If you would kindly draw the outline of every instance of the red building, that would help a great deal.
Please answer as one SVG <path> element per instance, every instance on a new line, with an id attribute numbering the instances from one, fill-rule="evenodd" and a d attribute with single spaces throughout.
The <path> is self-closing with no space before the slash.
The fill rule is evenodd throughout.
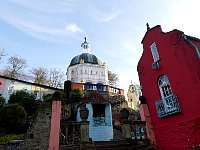
<path id="1" fill-rule="evenodd" d="M 191 148 L 200 144 L 200 39 L 186 35 L 181 31 L 175 29 L 175 30 L 165 33 L 162 30 L 160 24 L 150 29 L 149 26 L 142 41 L 143 47 L 143 53 L 138 63 L 138 68 L 137 68 L 143 95 L 146 99 L 146 101 L 149 111 L 155 135 L 155 139 L 158 147 L 165 150 L 191 149 Z"/>

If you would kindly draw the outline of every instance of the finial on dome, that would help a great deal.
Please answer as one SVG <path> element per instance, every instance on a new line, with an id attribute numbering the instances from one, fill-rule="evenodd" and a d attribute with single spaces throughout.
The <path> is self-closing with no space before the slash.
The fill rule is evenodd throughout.
<path id="1" fill-rule="evenodd" d="M 150 30 L 150 27 L 148 23 L 146 23 L 147 29 L 147 31 Z"/>
<path id="2" fill-rule="evenodd" d="M 81 45 L 82 49 L 82 53 L 90 53 L 90 46 L 88 42 L 87 43 L 87 39 L 88 38 L 84 37 L 84 41 Z"/>

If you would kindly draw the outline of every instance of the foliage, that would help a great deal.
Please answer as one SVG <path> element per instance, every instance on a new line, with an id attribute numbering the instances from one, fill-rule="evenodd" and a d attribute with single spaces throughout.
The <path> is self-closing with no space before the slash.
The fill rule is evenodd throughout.
<path id="1" fill-rule="evenodd" d="M 118 75 L 112 72 L 113 71 L 108 71 L 108 76 L 109 84 L 112 86 L 116 86 L 119 80 Z"/>
<path id="2" fill-rule="evenodd" d="M 63 89 L 60 93 L 60 94 L 62 101 L 62 105 L 64 105 L 68 103 L 68 101 L 69 103 L 68 98 L 66 93 Z"/>
<path id="3" fill-rule="evenodd" d="M 43 95 L 43 101 L 44 105 L 43 106 L 44 108 L 49 107 L 51 107 L 52 103 L 52 98 L 53 94 L 45 94 L 47 95 Z"/>
<path id="4" fill-rule="evenodd" d="M 83 100 L 84 96 L 84 91 L 82 89 L 78 88 L 77 89 L 73 89 L 70 93 L 70 94 L 69 98 L 70 102 L 74 103 L 72 102 L 81 102 L 79 101 Z"/>
<path id="5" fill-rule="evenodd" d="M 3 108 L 0 113 L 0 125 L 5 128 L 9 130 L 10 132 L 17 133 L 23 131 L 24 125 L 25 125 L 26 117 L 27 116 L 24 108 L 21 106 L 17 104 L 12 104 L 8 105 L 4 107 Z"/>
<path id="6" fill-rule="evenodd" d="M 5 135 L 1 137 L 0 138 L 0 144 L 6 144 L 10 142 L 8 141 L 15 140 L 23 139 L 24 134 L 7 134 L 9 135 Z"/>
<path id="7" fill-rule="evenodd" d="M 6 101 L 6 99 L 4 97 L 0 96 L 0 109 L 5 105 Z"/>
<path id="8" fill-rule="evenodd" d="M 23 99 L 23 98 L 27 98 L 35 100 L 36 96 L 34 94 L 30 93 L 27 92 L 23 90 L 18 90 L 20 91 L 17 91 L 12 94 L 11 95 L 9 100 L 8 103 L 19 103 L 24 100 Z"/>
<path id="9" fill-rule="evenodd" d="M 28 116 L 33 115 L 36 113 L 37 109 L 39 109 L 38 106 L 40 106 L 36 104 L 38 104 L 36 100 L 34 99 L 36 98 L 34 94 L 26 92 L 27 91 L 19 90 L 21 91 L 17 91 L 12 94 L 11 94 L 10 98 L 8 102 L 9 104 L 13 104 L 16 103 L 22 106 L 22 108 L 23 106 Z"/>

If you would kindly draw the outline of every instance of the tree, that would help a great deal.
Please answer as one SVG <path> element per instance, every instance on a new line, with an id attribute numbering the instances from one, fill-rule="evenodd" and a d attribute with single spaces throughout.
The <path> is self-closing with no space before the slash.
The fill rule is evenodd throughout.
<path id="1" fill-rule="evenodd" d="M 23 76 L 23 69 L 26 68 L 27 65 L 26 60 L 23 59 L 17 56 L 13 56 L 8 59 L 8 64 L 9 66 L 4 70 L 3 70 L 2 74 L 5 76 L 18 79 Z"/>
<path id="2" fill-rule="evenodd" d="M 6 100 L 3 96 L 2 98 L 2 96 L 0 93 L 0 109 L 3 108 L 4 104 L 5 106 Z"/>
<path id="3" fill-rule="evenodd" d="M 77 89 L 73 89 L 70 93 L 70 97 L 69 95 L 70 102 L 74 103 L 75 102 L 81 102 L 79 101 L 83 100 L 84 96 L 84 91 L 82 89 L 78 88 Z"/>
<path id="4" fill-rule="evenodd" d="M 57 88 L 62 88 L 63 86 L 64 79 L 64 75 L 63 71 L 62 73 L 60 69 L 52 68 L 51 68 L 49 72 L 49 76 L 48 83 L 49 81 L 49 86 Z"/>
<path id="5" fill-rule="evenodd" d="M 33 82 L 36 83 L 45 85 L 46 84 L 47 86 L 48 79 L 47 81 L 48 74 L 48 70 L 47 69 L 42 67 L 37 67 L 39 68 L 32 68 L 32 70 L 30 70 L 31 75 L 32 73 L 32 77 L 31 77 Z"/>
<path id="6" fill-rule="evenodd" d="M 3 108 L 0 113 L 0 122 L 1 126 L 7 129 L 11 132 L 15 133 L 19 133 L 20 131 L 24 130 L 24 127 L 26 119 L 26 113 L 23 107 L 17 104 L 12 104 L 8 105 L 4 107 Z"/>
<path id="7" fill-rule="evenodd" d="M 60 69 L 52 68 L 48 70 L 48 69 L 41 67 L 37 67 L 39 68 L 33 68 L 30 72 L 32 75 L 31 80 L 35 83 L 46 85 L 57 88 L 62 88 L 64 80 L 64 74 Z"/>
<path id="8" fill-rule="evenodd" d="M 108 71 L 108 76 L 109 84 L 112 86 L 116 86 L 119 80 L 118 75 L 112 72 L 113 71 Z"/>
<path id="9" fill-rule="evenodd" d="M 0 63 L 2 59 L 2 57 L 3 57 L 7 55 L 3 49 L 1 52 L 0 50 Z"/>
<path id="10" fill-rule="evenodd" d="M 31 94 L 25 91 L 21 90 L 19 91 L 17 91 L 12 94 L 11 94 L 10 98 L 8 102 L 9 104 L 13 104 L 16 103 L 22 106 L 22 108 L 23 106 L 28 116 L 31 116 L 36 114 L 37 110 L 36 100 L 35 100 L 36 98 L 34 94 Z"/>

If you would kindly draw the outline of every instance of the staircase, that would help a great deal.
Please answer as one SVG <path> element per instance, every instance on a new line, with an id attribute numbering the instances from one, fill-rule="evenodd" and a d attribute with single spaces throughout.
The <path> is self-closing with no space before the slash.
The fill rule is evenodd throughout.
<path id="1" fill-rule="evenodd" d="M 155 150 L 155 148 L 151 146 L 147 140 L 137 140 L 139 139 L 133 140 L 122 140 L 122 134 L 121 130 L 114 129 L 114 139 L 110 141 L 98 141 L 87 143 L 83 145 L 79 145 L 81 144 L 77 141 L 79 141 L 79 136 L 81 136 L 77 133 L 75 134 L 76 140 L 73 140 L 76 142 L 70 142 L 70 138 L 69 138 L 68 142 L 64 143 L 60 145 L 60 150 L 97 150 Z"/>
<path id="2" fill-rule="evenodd" d="M 134 140 L 126 141 L 128 140 L 121 140 L 119 141 L 100 141 L 92 143 L 94 144 L 84 146 L 82 149 L 83 150 L 155 150 L 154 148 L 146 143 L 140 142 L 138 142 Z"/>

